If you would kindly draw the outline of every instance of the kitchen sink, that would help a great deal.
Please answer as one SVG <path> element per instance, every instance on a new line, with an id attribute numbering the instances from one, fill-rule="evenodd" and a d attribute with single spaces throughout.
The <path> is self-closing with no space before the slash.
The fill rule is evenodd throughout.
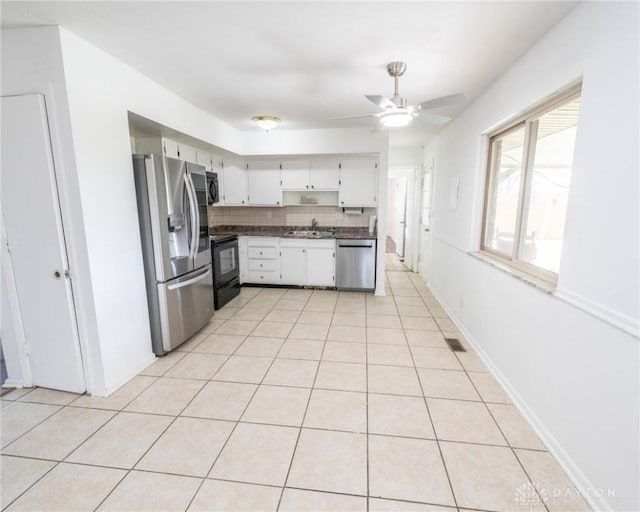
<path id="1" fill-rule="evenodd" d="M 335 232 L 327 230 L 328 231 L 304 230 L 292 230 L 284 234 L 287 236 L 306 238 L 312 238 L 331 237 L 335 236 Z"/>

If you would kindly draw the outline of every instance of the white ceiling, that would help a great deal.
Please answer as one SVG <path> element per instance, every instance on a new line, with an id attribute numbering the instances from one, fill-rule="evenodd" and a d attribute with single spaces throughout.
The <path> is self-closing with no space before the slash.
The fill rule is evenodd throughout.
<path id="1" fill-rule="evenodd" d="M 576 2 L 269 2 L 115 1 L 111 2 L 2 2 L 2 28 L 55 24 L 62 26 L 132 66 L 189 101 L 239 129 L 255 130 L 250 117 L 266 113 L 283 118 L 282 129 L 296 129 L 375 126 L 374 120 L 329 121 L 328 117 L 378 112 L 377 107 L 365 99 L 363 94 L 393 95 L 393 82 L 386 72 L 386 63 L 395 60 L 407 61 L 408 69 L 400 81 L 400 93 L 412 104 L 443 95 L 463 91 L 473 100 L 511 64 L 573 7 Z M 438 130 L 415 121 L 412 126 L 391 131 L 391 146 L 420 147 Z M 464 109 L 464 105 L 432 111 L 453 117 Z"/>

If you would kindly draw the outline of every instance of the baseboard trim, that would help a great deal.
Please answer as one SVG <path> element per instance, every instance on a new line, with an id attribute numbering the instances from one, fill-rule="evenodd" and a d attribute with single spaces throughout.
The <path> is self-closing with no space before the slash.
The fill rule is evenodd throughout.
<path id="1" fill-rule="evenodd" d="M 29 387 L 31 386 L 26 386 L 25 383 L 21 380 L 15 379 L 11 379 L 7 378 L 1 387 L 6 388 L 20 388 Z"/>
<path id="2" fill-rule="evenodd" d="M 581 493 L 583 497 L 592 509 L 597 511 L 612 512 L 613 508 L 603 497 L 595 496 L 594 492 L 585 492 L 585 490 L 596 488 L 567 453 L 562 446 L 506 377 L 492 361 L 477 341 L 463 325 L 443 299 L 441 294 L 433 287 L 429 286 L 430 290 L 468 342 L 501 385 L 514 404 L 527 420 L 548 450 L 556 459 L 571 481 Z"/>

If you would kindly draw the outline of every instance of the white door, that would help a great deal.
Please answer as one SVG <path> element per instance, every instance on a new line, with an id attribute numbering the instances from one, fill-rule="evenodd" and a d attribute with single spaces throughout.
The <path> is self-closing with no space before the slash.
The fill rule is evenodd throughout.
<path id="1" fill-rule="evenodd" d="M 280 182 L 280 173 L 279 162 L 275 161 L 252 161 L 248 163 L 247 177 L 248 185 L 248 202 L 252 205 L 279 206 L 282 202 L 282 192 Z"/>
<path id="2" fill-rule="evenodd" d="M 307 256 L 305 247 L 281 247 L 280 251 L 281 257 L 281 283 L 288 285 L 296 285 L 301 286 L 306 284 L 307 264 Z"/>
<path id="3" fill-rule="evenodd" d="M 420 246 L 418 260 L 418 270 L 425 282 L 427 282 L 429 277 L 430 234 L 431 218 L 432 215 L 433 183 L 434 163 L 432 159 L 424 168 L 422 184 L 422 199 L 420 223 Z"/>
<path id="4" fill-rule="evenodd" d="M 225 205 L 245 205 L 247 202 L 247 192 L 246 173 L 244 161 L 240 159 L 225 159 L 223 162 L 224 186 L 223 192 L 224 198 Z"/>
<path id="5" fill-rule="evenodd" d="M 2 207 L 18 298 L 18 305 L 22 321 L 33 385 L 81 393 L 86 390 L 71 284 L 57 189 L 44 97 L 34 94 L 2 98 L 1 156 Z"/>
<path id="6" fill-rule="evenodd" d="M 396 239 L 396 252 L 400 258 L 404 258 L 405 254 L 406 219 L 407 191 L 407 176 L 400 176 L 395 180 L 396 188 L 395 192 L 396 196 L 395 205 L 396 211 L 394 217 L 397 224 L 395 227 Z"/>
<path id="7" fill-rule="evenodd" d="M 310 243 L 307 252 L 307 285 L 312 286 L 335 286 L 335 249 L 315 248 Z"/>

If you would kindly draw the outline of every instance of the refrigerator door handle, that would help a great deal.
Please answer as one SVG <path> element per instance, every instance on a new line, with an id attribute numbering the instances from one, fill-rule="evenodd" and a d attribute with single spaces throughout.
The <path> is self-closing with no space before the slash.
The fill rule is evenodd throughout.
<path id="1" fill-rule="evenodd" d="M 191 175 L 188 171 L 186 174 L 188 178 L 191 187 L 193 200 L 193 205 L 194 219 L 196 223 L 194 231 L 194 244 L 193 256 L 194 260 L 198 255 L 200 238 L 200 230 L 201 226 L 199 208 L 196 189 Z"/>
<path id="2" fill-rule="evenodd" d="M 205 278 L 211 273 L 211 268 L 207 268 L 207 270 L 203 273 L 202 273 L 195 277 L 186 281 L 170 285 L 166 288 L 169 290 L 173 290 L 188 286 Z"/>
<path id="3" fill-rule="evenodd" d="M 194 260 L 197 250 L 197 245 L 199 230 L 195 230 L 194 222 L 196 222 L 198 212 L 195 207 L 196 200 L 194 190 L 188 172 L 183 175 L 184 184 L 186 188 L 188 198 L 191 217 L 190 227 L 191 231 L 189 235 L 190 237 L 189 257 Z"/>

